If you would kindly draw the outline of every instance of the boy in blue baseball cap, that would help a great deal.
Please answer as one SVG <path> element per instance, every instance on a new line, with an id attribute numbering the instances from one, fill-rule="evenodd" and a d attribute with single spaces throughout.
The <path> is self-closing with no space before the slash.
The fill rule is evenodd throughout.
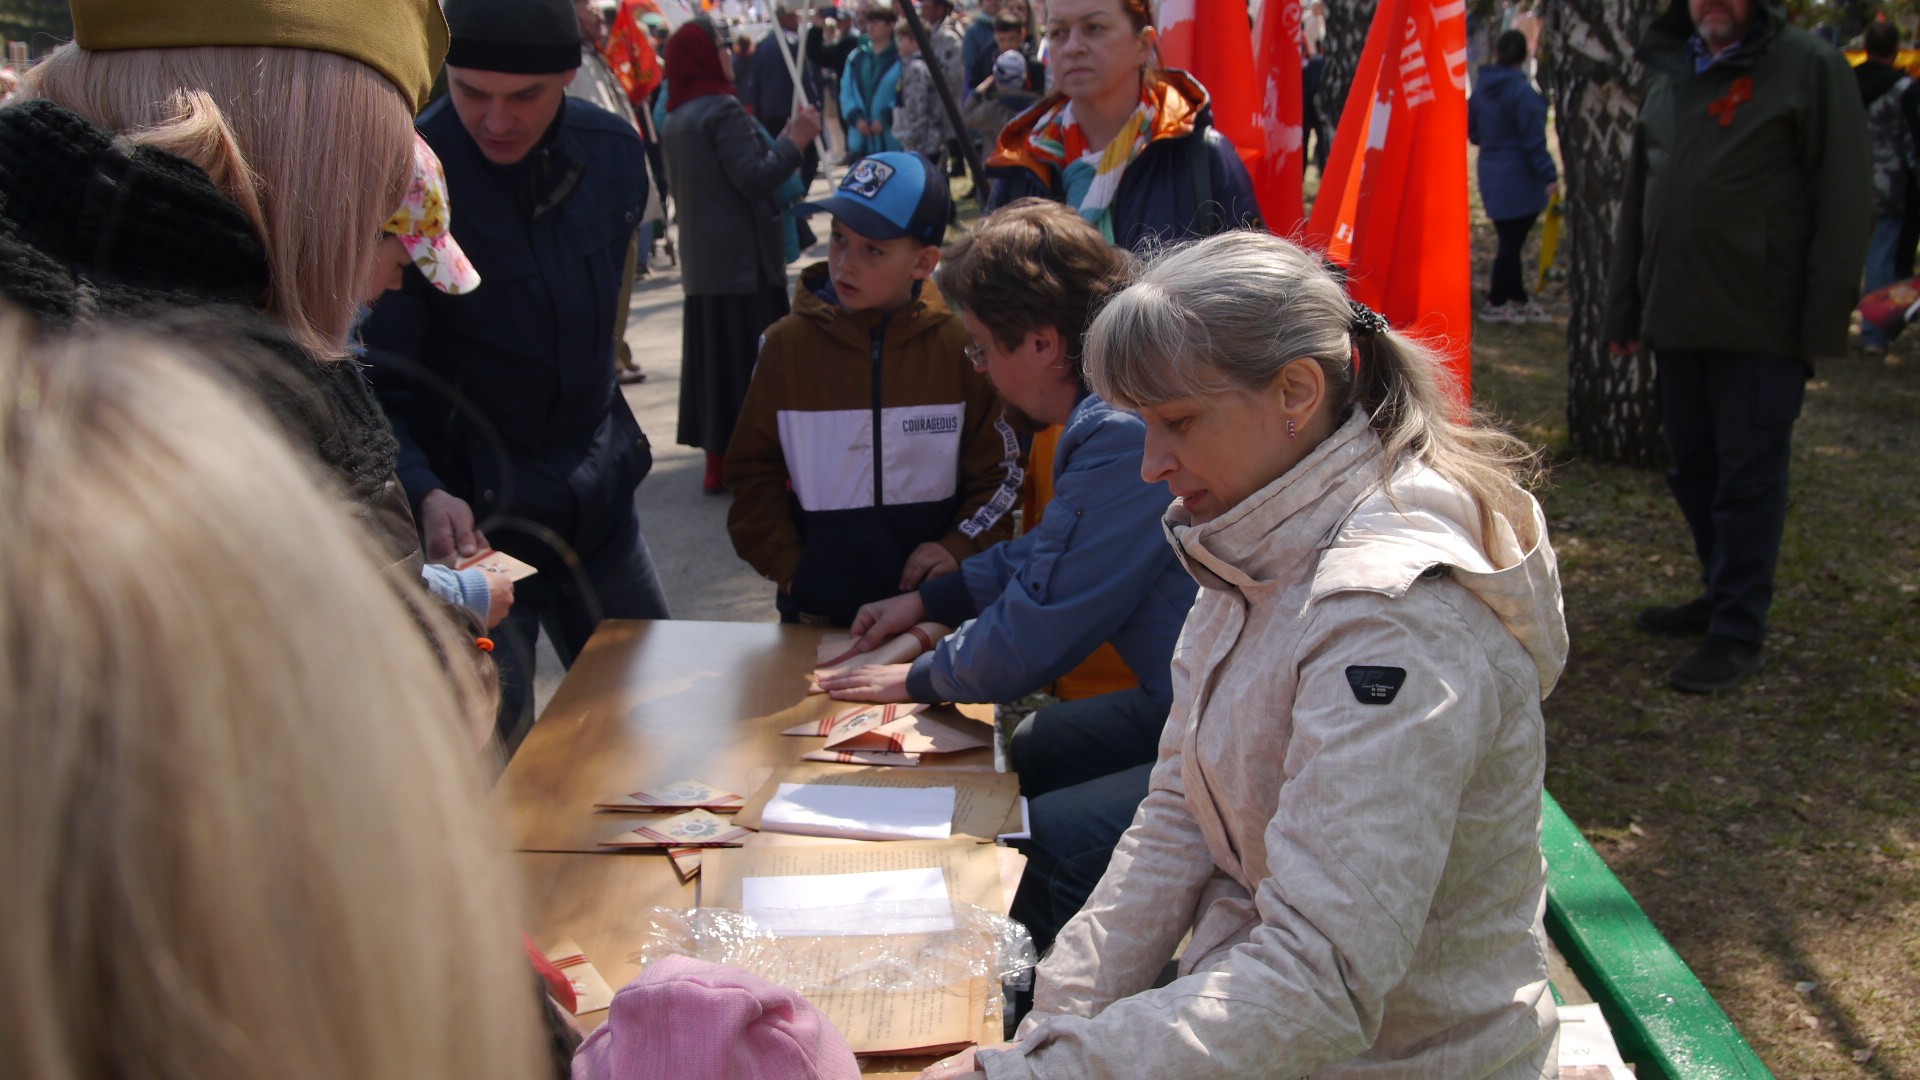
<path id="1" fill-rule="evenodd" d="M 1019 445 L 990 382 L 969 360 L 967 331 L 931 279 L 951 209 L 945 176 L 919 154 L 889 151 L 854 162 L 833 196 L 797 208 L 832 215 L 828 259 L 802 271 L 791 313 L 768 328 L 726 459 L 725 479 L 734 496 L 727 525 L 737 553 L 777 585 L 776 605 L 784 621 L 847 625 L 863 604 L 916 588 L 921 581 L 957 570 L 961 560 L 1011 535 L 1009 514 L 1020 493 Z"/>

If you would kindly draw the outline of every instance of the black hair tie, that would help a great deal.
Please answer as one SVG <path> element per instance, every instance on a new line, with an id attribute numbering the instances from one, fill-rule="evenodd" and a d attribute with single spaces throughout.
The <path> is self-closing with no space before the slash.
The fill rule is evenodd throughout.
<path id="1" fill-rule="evenodd" d="M 1385 318 L 1362 302 L 1357 300 L 1350 300 L 1352 318 L 1349 329 L 1351 333 L 1372 336 L 1389 332 L 1390 326 Z"/>

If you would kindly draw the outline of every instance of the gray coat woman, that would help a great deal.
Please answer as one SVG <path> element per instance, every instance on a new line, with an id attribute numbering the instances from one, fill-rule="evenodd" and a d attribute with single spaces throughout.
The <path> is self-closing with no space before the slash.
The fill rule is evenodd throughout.
<path id="1" fill-rule="evenodd" d="M 666 49 L 667 115 L 663 138 L 670 189 L 676 193 L 680 231 L 679 248 L 685 297 L 678 443 L 706 450 L 705 491 L 722 492 L 721 463 L 747 390 L 761 333 L 787 312 L 784 214 L 775 194 L 801 163 L 802 149 L 819 131 L 817 112 L 803 105 L 778 138 L 769 141 L 735 96 L 731 59 L 712 24 L 703 18 L 686 23 L 670 38 Z"/>

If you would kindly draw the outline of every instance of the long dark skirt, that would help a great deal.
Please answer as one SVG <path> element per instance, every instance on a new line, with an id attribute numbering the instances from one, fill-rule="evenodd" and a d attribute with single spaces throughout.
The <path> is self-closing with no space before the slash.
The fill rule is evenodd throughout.
<path id="1" fill-rule="evenodd" d="M 764 329 L 789 312 L 789 300 L 783 291 L 766 289 L 757 293 L 685 297 L 683 313 L 683 349 L 677 443 L 723 454 L 730 441 L 746 395 Z"/>

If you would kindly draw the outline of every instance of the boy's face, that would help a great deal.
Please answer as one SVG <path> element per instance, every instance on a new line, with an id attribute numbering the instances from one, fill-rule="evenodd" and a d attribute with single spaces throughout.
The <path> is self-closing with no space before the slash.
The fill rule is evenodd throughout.
<path id="1" fill-rule="evenodd" d="M 1002 53 L 1012 50 L 1019 50 L 1023 42 L 1024 34 L 1016 29 L 996 29 L 994 34 L 998 52 Z"/>
<path id="2" fill-rule="evenodd" d="M 842 307 L 852 311 L 899 311 L 912 301 L 914 285 L 930 276 L 939 259 L 939 248 L 923 245 L 910 236 L 878 241 L 861 236 L 835 218 L 831 226 L 828 253 L 829 273 Z"/>

